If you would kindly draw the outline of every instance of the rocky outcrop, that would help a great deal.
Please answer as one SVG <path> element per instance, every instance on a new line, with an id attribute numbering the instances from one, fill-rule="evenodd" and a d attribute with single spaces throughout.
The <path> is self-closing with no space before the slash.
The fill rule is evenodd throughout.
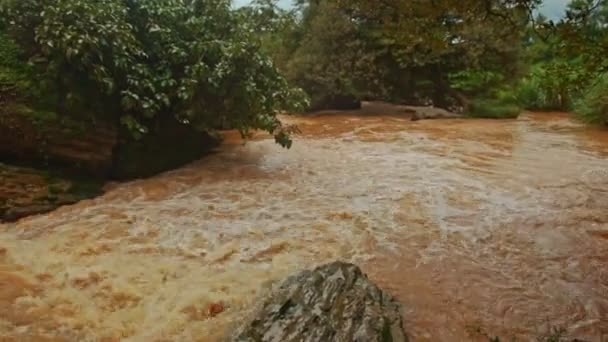
<path id="1" fill-rule="evenodd" d="M 29 168 L 11 166 L 0 163 L 0 223 L 14 221 L 27 216 L 42 214 L 53 210 L 60 206 L 72 204 L 84 199 L 93 197 L 101 193 L 102 182 L 93 180 L 79 180 L 66 178 L 43 171 Z"/>
<path id="2" fill-rule="evenodd" d="M 411 117 L 412 121 L 438 119 L 462 118 L 462 115 L 451 112 L 444 109 L 430 106 L 404 106 L 403 110 L 408 113 L 411 113 Z"/>
<path id="3" fill-rule="evenodd" d="M 362 103 L 359 99 L 354 96 L 350 95 L 328 95 L 317 99 L 313 99 L 313 100 L 308 110 L 309 112 L 325 110 L 357 110 L 362 107 Z"/>
<path id="4" fill-rule="evenodd" d="M 158 123 L 155 131 L 138 140 L 134 139 L 118 125 L 76 119 L 49 112 L 38 112 L 0 90 L 0 222 L 17 220 L 24 217 L 49 212 L 60 206 L 70 204 L 101 194 L 103 183 L 109 179 L 126 179 L 146 177 L 175 168 L 202 157 L 219 144 L 220 140 L 210 134 L 197 131 L 191 127 L 172 120 Z"/>
<path id="5" fill-rule="evenodd" d="M 380 289 L 367 278 L 356 265 L 340 262 L 334 262 L 317 268 L 311 271 L 304 271 L 288 278 L 278 289 L 274 291 L 254 314 L 250 322 L 243 326 L 231 340 L 235 342 L 256 341 L 279 341 L 283 342 L 298 341 L 316 341 L 348 342 L 352 341 L 369 342 L 403 342 L 409 340 L 404 332 L 399 303 L 388 294 Z"/>
<path id="6" fill-rule="evenodd" d="M 116 143 L 116 131 L 110 127 L 99 123 L 86 125 L 66 120 L 59 120 L 55 118 L 53 113 L 38 113 L 22 105 L 10 104 L 0 110 L 0 156 L 2 160 L 37 166 L 42 165 L 68 169 L 80 174 L 85 174 L 100 177 L 107 175 L 110 169 L 112 161 L 112 150 Z"/>
<path id="7" fill-rule="evenodd" d="M 164 120 L 156 125 L 156 129 L 140 139 L 133 139 L 129 132 L 123 131 L 125 127 L 117 127 L 106 123 L 98 122 L 92 123 L 59 116 L 54 113 L 38 113 L 24 105 L 11 102 L 0 108 L 0 160 L 14 164 L 30 166 L 36 168 L 57 170 L 65 174 L 102 179 L 126 179 L 146 177 L 175 168 L 202 157 L 219 144 L 221 140 L 207 133 L 198 131 L 173 119 Z"/>

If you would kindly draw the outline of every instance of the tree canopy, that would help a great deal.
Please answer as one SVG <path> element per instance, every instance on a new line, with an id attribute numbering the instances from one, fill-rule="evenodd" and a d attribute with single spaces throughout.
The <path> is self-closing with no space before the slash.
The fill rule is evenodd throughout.
<path id="1" fill-rule="evenodd" d="M 489 82 L 496 88 L 516 74 L 523 37 L 529 16 L 539 1 L 414 1 L 390 0 L 379 2 L 356 0 L 300 0 L 293 11 L 278 10 L 272 1 L 258 1 L 249 9 L 250 13 L 257 13 L 255 20 L 266 17 L 278 23 L 277 17 L 288 18 L 286 27 L 269 32 L 262 24 L 258 33 L 273 36 L 273 46 L 269 48 L 277 63 L 290 81 L 304 89 L 311 96 L 313 104 L 328 96 L 344 94 L 361 98 L 382 99 L 401 102 L 431 103 L 443 107 L 466 107 L 470 102 L 466 99 L 476 92 L 487 91 Z M 473 90 L 470 84 L 479 82 Z"/>
<path id="2" fill-rule="evenodd" d="M 297 0 L 293 9 L 282 9 L 272 0 L 255 0 L 251 5 L 235 10 L 227 0 L 0 0 L 0 35 L 11 54 L 29 63 L 9 68 L 38 82 L 29 82 L 35 104 L 45 109 L 85 120 L 103 120 L 119 123 L 136 138 L 158 129 L 167 118 L 203 131 L 229 127 L 239 129 L 245 136 L 250 129 L 261 129 L 272 133 L 283 146 L 290 146 L 290 129 L 277 120 L 277 112 L 305 108 L 307 94 L 314 109 L 332 105 L 330 100 L 345 96 L 357 99 L 375 99 L 416 104 L 428 104 L 469 113 L 487 112 L 487 107 L 509 108 L 507 115 L 517 114 L 517 104 L 529 108 L 579 110 L 592 122 L 602 122 L 602 108 L 603 97 L 598 95 L 588 99 L 585 105 L 574 100 L 585 94 L 603 94 L 608 48 L 608 0 L 572 0 L 564 19 L 556 23 L 534 15 L 540 0 L 385 0 L 381 1 L 349 0 Z"/>
<path id="3" fill-rule="evenodd" d="M 298 89 L 290 86 L 269 57 L 261 52 L 259 40 L 242 22 L 227 0 L 3 0 L 1 4 L 3 25 L 10 36 L 21 47 L 25 58 L 34 64 L 39 78 L 46 81 L 49 101 L 55 104 L 57 112 L 67 115 L 88 115 L 118 121 L 137 137 L 154 129 L 159 121 L 167 117 L 200 129 L 211 129 L 227 126 L 237 128 L 245 135 L 249 129 L 262 129 L 274 134 L 278 142 L 285 146 L 290 145 L 288 128 L 282 126 L 276 116 L 279 111 L 298 107 L 304 103 L 304 97 Z"/>

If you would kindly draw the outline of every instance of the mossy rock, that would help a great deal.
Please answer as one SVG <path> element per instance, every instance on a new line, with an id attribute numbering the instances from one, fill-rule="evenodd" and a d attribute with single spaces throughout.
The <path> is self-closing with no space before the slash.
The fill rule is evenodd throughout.
<path id="1" fill-rule="evenodd" d="M 231 342 L 268 341 L 298 342 L 303 341 L 324 341 L 347 342 L 355 341 L 378 342 L 405 342 L 409 340 L 404 328 L 401 312 L 401 304 L 389 294 L 378 287 L 355 265 L 338 261 L 320 266 L 313 270 L 306 270 L 289 277 L 277 288 L 270 293 L 243 326 L 238 327 L 234 335 L 229 337 Z"/>

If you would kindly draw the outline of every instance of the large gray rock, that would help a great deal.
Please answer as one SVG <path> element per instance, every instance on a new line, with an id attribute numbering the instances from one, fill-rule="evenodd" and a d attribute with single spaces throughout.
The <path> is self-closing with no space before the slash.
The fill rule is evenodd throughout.
<path id="1" fill-rule="evenodd" d="M 356 265 L 340 262 L 335 262 L 317 268 L 312 271 L 305 271 L 290 277 L 268 298 L 254 315 L 252 320 L 242 327 L 232 341 L 262 341 L 266 342 L 314 341 L 349 342 L 353 341 L 368 342 L 404 342 L 409 340 L 404 332 L 399 303 L 388 294 L 384 292 L 369 280 Z"/>
<path id="2" fill-rule="evenodd" d="M 404 106 L 404 111 L 411 113 L 412 117 L 412 121 L 424 120 L 437 119 L 462 118 L 462 115 L 451 112 L 441 108 L 433 107 L 429 106 L 425 107 L 413 106 Z"/>

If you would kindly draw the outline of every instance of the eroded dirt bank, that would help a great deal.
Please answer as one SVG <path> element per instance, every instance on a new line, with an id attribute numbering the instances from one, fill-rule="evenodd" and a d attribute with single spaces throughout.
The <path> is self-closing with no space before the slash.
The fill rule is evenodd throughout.
<path id="1" fill-rule="evenodd" d="M 484 340 L 478 332 L 526 340 L 544 334 L 552 325 L 566 328 L 570 335 L 596 342 L 608 331 L 608 148 L 608 133 L 582 127 L 561 114 L 527 114 L 514 121 L 452 120 L 414 123 L 400 116 L 336 114 L 290 119 L 304 132 L 288 152 L 263 137 L 244 146 L 229 138 L 221 152 L 182 169 L 149 179 L 117 186 L 101 197 L 0 227 L 0 336 L 36 340 L 214 341 L 239 321 L 271 281 L 280 280 L 296 270 L 338 258 L 359 263 L 372 279 L 395 295 L 405 306 L 405 327 L 416 341 L 451 341 Z"/>

